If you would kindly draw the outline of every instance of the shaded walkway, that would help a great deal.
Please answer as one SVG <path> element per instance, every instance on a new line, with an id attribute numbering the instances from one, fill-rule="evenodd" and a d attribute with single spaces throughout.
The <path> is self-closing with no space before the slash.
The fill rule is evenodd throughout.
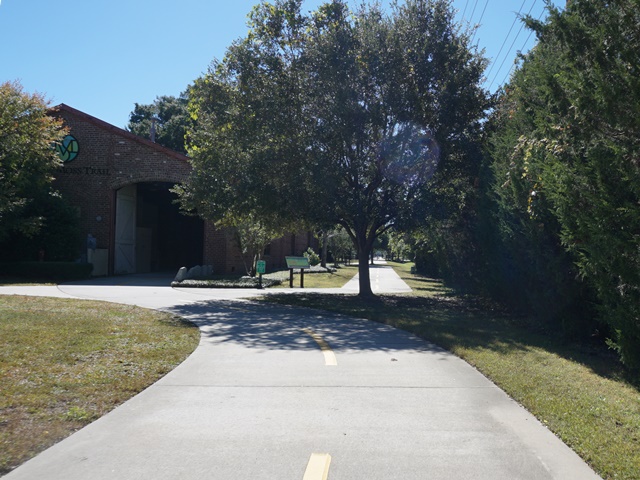
<path id="1" fill-rule="evenodd" d="M 177 314 L 197 323 L 202 333 L 200 345 L 185 362 L 139 395 L 7 475 L 8 480 L 43 478 L 54 480 L 149 479 L 302 479 L 310 454 L 327 452 L 332 458 L 329 479 L 343 479 L 588 479 L 597 477 L 580 458 L 535 419 L 467 363 L 432 344 L 388 326 L 330 313 L 229 298 L 206 298 L 210 293 L 148 285 L 92 285 L 61 285 L 64 294 L 157 308 Z M 317 342 L 307 331 L 313 331 L 334 352 L 337 365 L 328 365 Z"/>

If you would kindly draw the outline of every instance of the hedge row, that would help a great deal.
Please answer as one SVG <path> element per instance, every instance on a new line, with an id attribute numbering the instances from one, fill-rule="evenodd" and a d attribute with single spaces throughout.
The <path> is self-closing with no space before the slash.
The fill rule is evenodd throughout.
<path id="1" fill-rule="evenodd" d="M 243 277 L 238 279 L 189 279 L 178 282 L 172 282 L 171 287 L 177 287 L 200 288 L 258 288 L 259 284 L 259 279 L 256 277 Z M 263 287 L 265 288 L 281 284 L 283 281 L 276 279 L 272 279 L 263 277 L 262 282 Z"/>
<path id="2" fill-rule="evenodd" d="M 0 276 L 36 281 L 50 281 L 59 282 L 77 280 L 89 278 L 93 268 L 93 264 L 70 262 L 7 262 L 5 263 L 0 263 Z"/>

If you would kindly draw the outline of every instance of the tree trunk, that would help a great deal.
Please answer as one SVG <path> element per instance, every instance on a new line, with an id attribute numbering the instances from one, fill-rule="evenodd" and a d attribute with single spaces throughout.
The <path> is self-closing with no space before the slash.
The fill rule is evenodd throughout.
<path id="1" fill-rule="evenodd" d="M 327 266 L 327 261 L 328 239 L 328 234 L 326 230 L 324 230 L 322 236 L 322 245 L 321 262 L 321 266 L 324 268 L 328 267 Z"/>
<path id="2" fill-rule="evenodd" d="M 374 295 L 372 291 L 370 282 L 369 257 L 369 252 L 365 249 L 360 249 L 358 253 L 358 263 L 359 285 L 359 296 L 364 297 L 373 297 Z"/>
<path id="3" fill-rule="evenodd" d="M 356 231 L 356 243 L 358 259 L 359 289 L 359 297 L 374 297 L 370 282 L 369 257 L 373 242 L 368 239 L 366 226 L 359 231 Z"/>

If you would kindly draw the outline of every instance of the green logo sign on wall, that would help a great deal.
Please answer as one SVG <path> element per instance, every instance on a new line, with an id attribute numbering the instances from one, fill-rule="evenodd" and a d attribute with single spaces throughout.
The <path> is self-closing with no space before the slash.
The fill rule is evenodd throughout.
<path id="1" fill-rule="evenodd" d="M 61 160 L 66 163 L 70 162 L 76 158 L 78 154 L 79 150 L 79 144 L 76 138 L 71 135 L 67 135 L 60 144 L 56 144 L 56 150 Z"/>

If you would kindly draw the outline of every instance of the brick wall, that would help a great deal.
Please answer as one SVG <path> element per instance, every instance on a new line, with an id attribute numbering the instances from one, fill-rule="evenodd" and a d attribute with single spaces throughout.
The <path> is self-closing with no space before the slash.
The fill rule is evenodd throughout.
<path id="1" fill-rule="evenodd" d="M 159 182 L 180 183 L 186 179 L 191 169 L 187 157 L 160 146 L 65 105 L 55 107 L 52 114 L 63 118 L 72 135 L 77 139 L 79 146 L 78 156 L 60 168 L 57 173 L 54 185 L 78 211 L 82 236 L 90 233 L 97 239 L 97 248 L 108 249 L 113 263 L 113 251 L 116 191 L 124 186 L 141 182 Z"/>
<path id="2" fill-rule="evenodd" d="M 79 144 L 79 153 L 75 159 L 66 163 L 57 173 L 54 185 L 78 210 L 83 237 L 90 232 L 97 239 L 97 248 L 109 249 L 111 273 L 113 269 L 116 191 L 124 186 L 145 182 L 165 182 L 175 184 L 186 180 L 191 170 L 188 157 L 142 138 L 65 105 L 61 105 L 52 109 L 52 115 L 62 117 Z M 203 264 L 213 264 L 215 273 L 244 273 L 244 264 L 230 229 L 217 229 L 209 222 L 204 223 Z M 286 267 L 284 257 L 288 255 L 301 255 L 311 245 L 317 252 L 317 241 L 310 233 L 301 232 L 295 235 L 288 235 L 273 242 L 270 248 L 270 254 L 266 258 L 269 270 Z"/>
<path id="3" fill-rule="evenodd" d="M 109 248 L 110 242 L 111 225 L 114 220 L 112 214 L 114 197 L 111 185 L 114 169 L 111 160 L 113 156 L 113 136 L 105 132 L 96 126 L 78 119 L 73 116 L 64 115 L 65 124 L 71 128 L 71 134 L 79 141 L 79 150 L 77 158 L 61 167 L 56 175 L 55 186 L 71 204 L 77 208 L 80 220 L 81 230 L 84 234 L 91 233 L 97 238 L 97 248 Z"/>
<path id="4" fill-rule="evenodd" d="M 265 256 L 268 270 L 286 269 L 286 256 L 303 256 L 303 254 L 309 247 L 313 248 L 316 253 L 319 253 L 319 242 L 311 232 L 299 232 L 295 234 L 289 234 L 273 241 L 269 248 L 269 255 Z"/>

